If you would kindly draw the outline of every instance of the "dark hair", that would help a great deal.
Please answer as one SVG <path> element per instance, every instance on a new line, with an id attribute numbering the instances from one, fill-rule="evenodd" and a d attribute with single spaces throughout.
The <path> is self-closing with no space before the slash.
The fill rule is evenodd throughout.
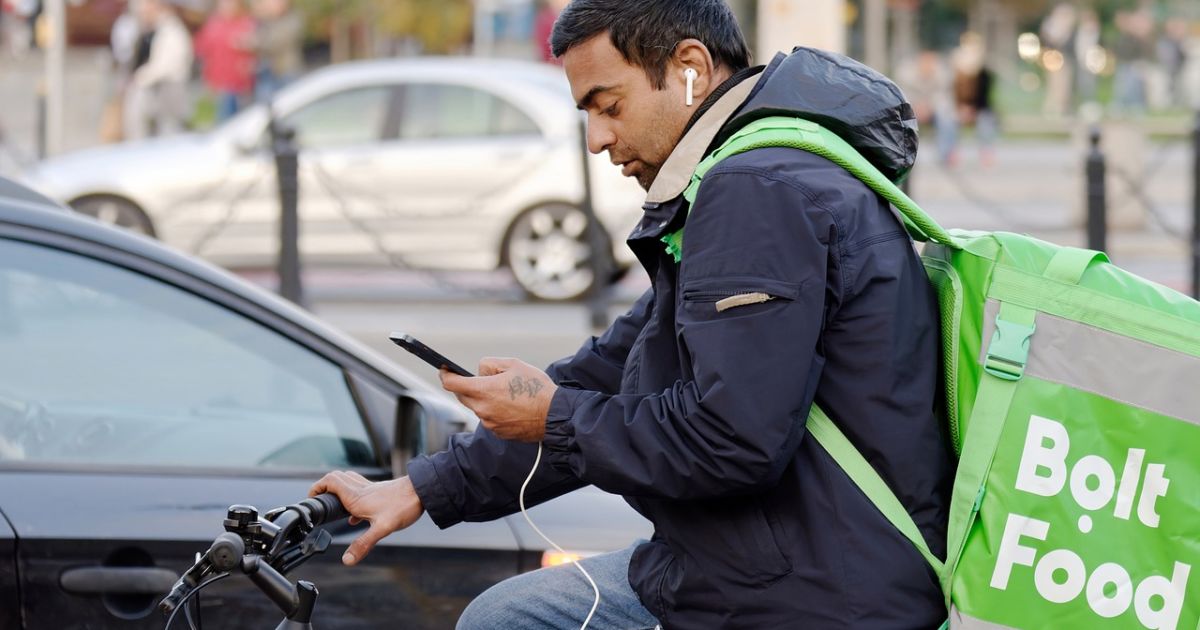
<path id="1" fill-rule="evenodd" d="M 693 38 L 703 43 L 708 49 L 717 67 L 727 66 L 735 72 L 750 66 L 750 52 L 735 17 L 725 0 L 572 0 L 555 22 L 550 41 L 554 57 L 560 57 L 572 48 L 604 32 L 608 32 L 611 42 L 628 62 L 643 69 L 657 90 L 665 86 L 666 69 L 677 44 L 684 39 Z"/>

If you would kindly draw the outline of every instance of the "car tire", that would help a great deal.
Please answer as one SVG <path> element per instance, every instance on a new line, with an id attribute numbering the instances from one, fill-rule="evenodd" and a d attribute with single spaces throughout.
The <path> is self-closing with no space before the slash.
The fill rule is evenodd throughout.
<path id="1" fill-rule="evenodd" d="M 80 214 L 92 217 L 102 222 L 152 237 L 156 236 L 152 222 L 142 209 L 127 199 L 112 195 L 92 195 L 76 199 L 69 204 L 71 208 Z"/>
<path id="2" fill-rule="evenodd" d="M 535 207 L 520 214 L 509 226 L 503 244 L 503 257 L 517 283 L 530 298 L 546 301 L 566 301 L 578 299 L 591 291 L 595 276 L 592 267 L 592 247 L 588 239 L 588 221 L 584 212 L 576 206 L 565 203 L 551 203 Z M 615 269 L 609 248 L 609 269 Z"/>

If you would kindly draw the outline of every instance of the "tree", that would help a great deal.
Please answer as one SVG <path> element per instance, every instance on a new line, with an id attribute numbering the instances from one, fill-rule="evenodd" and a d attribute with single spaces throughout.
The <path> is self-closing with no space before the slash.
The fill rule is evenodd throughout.
<path id="1" fill-rule="evenodd" d="M 384 2 L 369 0 L 298 0 L 297 4 L 306 14 L 312 31 L 317 38 L 330 40 L 334 61 L 359 56 L 371 56 L 374 47 L 369 44 L 376 38 L 402 39 L 409 38 L 417 42 L 422 51 L 435 54 L 454 53 L 470 42 L 472 28 L 473 4 L 470 0 L 391 0 Z"/>

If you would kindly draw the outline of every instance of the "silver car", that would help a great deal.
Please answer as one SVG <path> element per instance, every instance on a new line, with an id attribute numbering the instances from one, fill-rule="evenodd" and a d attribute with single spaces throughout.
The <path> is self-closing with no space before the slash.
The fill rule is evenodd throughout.
<path id="1" fill-rule="evenodd" d="M 301 251 L 306 264 L 389 265 L 419 269 L 486 270 L 509 267 L 519 285 L 532 297 L 549 300 L 572 299 L 586 292 L 593 283 L 585 215 L 579 208 L 583 195 L 579 117 L 562 70 L 541 64 L 467 58 L 418 58 L 369 61 L 331 66 L 308 75 L 281 92 L 273 105 L 276 118 L 295 129 L 301 150 L 300 179 Z M 279 204 L 268 128 L 268 107 L 252 106 L 211 133 L 174 136 L 81 151 L 42 162 L 24 175 L 27 184 L 85 214 L 156 236 L 171 245 L 228 267 L 269 267 L 277 256 Z M 622 240 L 640 216 L 644 192 L 601 156 L 589 156 L 595 209 L 612 238 L 618 270 L 634 262 Z"/>

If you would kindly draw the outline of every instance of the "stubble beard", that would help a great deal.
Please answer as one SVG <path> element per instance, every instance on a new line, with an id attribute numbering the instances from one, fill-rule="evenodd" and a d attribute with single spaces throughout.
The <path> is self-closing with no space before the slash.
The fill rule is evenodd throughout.
<path id="1" fill-rule="evenodd" d="M 643 190 L 649 191 L 659 172 L 660 167 L 647 167 L 634 175 L 635 179 Z"/>

